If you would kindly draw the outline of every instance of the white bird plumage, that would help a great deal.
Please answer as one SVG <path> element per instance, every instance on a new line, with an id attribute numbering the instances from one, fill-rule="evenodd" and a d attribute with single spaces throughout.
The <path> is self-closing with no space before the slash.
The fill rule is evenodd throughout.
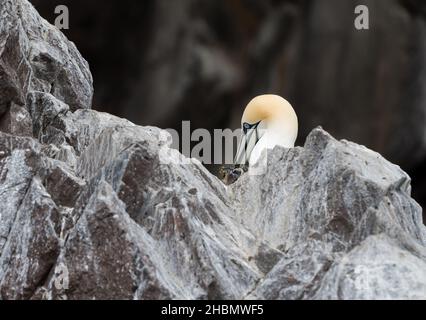
<path id="1" fill-rule="evenodd" d="M 243 114 L 241 122 L 243 130 L 243 134 L 235 159 L 235 164 L 243 165 L 246 164 L 253 165 L 258 161 L 264 150 L 272 149 L 276 146 L 281 146 L 287 148 L 293 148 L 298 134 L 298 118 L 293 108 L 289 102 L 283 98 L 277 95 L 268 94 L 259 96 L 253 99 L 247 106 Z"/>

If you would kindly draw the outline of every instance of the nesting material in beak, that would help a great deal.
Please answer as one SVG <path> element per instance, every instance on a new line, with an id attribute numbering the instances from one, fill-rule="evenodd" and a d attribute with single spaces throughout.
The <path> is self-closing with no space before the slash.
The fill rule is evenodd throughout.
<path id="1" fill-rule="evenodd" d="M 247 169 L 246 167 L 225 166 L 220 169 L 220 176 L 223 183 L 227 185 L 230 185 L 237 181 L 240 177 Z"/>

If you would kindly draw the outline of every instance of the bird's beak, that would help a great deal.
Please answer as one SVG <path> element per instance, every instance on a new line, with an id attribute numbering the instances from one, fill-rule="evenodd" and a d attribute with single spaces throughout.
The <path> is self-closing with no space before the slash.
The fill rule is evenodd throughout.
<path id="1" fill-rule="evenodd" d="M 249 162 L 250 156 L 255 146 L 259 139 L 259 136 L 257 128 L 252 128 L 247 131 L 247 132 L 242 134 L 242 138 L 239 145 L 236 156 L 235 155 L 234 164 L 237 165 L 247 165 Z"/>

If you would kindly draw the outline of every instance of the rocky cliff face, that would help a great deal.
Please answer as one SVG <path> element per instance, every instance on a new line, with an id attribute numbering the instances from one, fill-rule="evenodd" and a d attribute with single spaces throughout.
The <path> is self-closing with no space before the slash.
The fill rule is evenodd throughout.
<path id="1" fill-rule="evenodd" d="M 103 0 L 101 11 L 98 2 L 82 0 L 30 0 L 50 22 L 55 21 L 54 6 L 65 4 L 69 7 L 71 23 L 69 30 L 64 31 L 78 46 L 90 63 L 96 82 L 94 101 L 96 109 L 122 116 L 142 125 L 146 124 L 181 129 L 181 119 L 190 119 L 193 128 L 238 128 L 243 106 L 254 96 L 268 92 L 283 95 L 296 106 L 301 124 L 299 144 L 303 143 L 312 128 L 321 124 L 335 137 L 349 139 L 379 152 L 391 161 L 400 165 L 413 176 L 413 196 L 426 208 L 426 35 L 426 2 L 422 0 L 363 0 L 362 4 L 368 6 L 370 15 L 370 30 L 359 31 L 354 28 L 354 8 L 361 3 L 357 0 L 234 0 L 226 1 L 204 0 L 147 0 L 143 1 L 123 0 Z"/>
<path id="2" fill-rule="evenodd" d="M 229 188 L 211 174 L 195 159 L 181 164 L 178 152 L 171 149 L 168 134 L 158 128 L 137 126 L 126 120 L 91 110 L 92 83 L 88 66 L 72 44 L 43 20 L 26 0 L 0 0 L 0 99 L 3 105 L 2 125 L 0 135 L 0 298 L 6 299 L 325 299 L 426 298 L 426 232 L 421 220 L 421 209 L 410 197 L 410 178 L 399 168 L 367 148 L 345 141 L 338 141 L 319 128 L 312 131 L 303 147 L 292 149 L 275 149 L 268 154 L 267 173 L 258 176 L 246 174 Z"/>

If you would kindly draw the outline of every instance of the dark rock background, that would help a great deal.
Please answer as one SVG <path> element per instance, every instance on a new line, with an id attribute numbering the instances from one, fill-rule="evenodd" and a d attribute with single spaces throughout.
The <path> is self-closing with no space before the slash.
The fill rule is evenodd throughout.
<path id="1" fill-rule="evenodd" d="M 418 0 L 320 0 L 316 1 L 302 0 L 231 0 L 227 1 L 199 0 L 92 1 L 74 0 L 31 0 L 41 15 L 53 23 L 55 5 L 64 4 L 70 8 L 70 30 L 63 31 L 77 46 L 89 63 L 95 80 L 94 108 L 125 117 L 139 124 L 179 128 L 182 120 L 191 120 L 192 127 L 214 128 L 237 127 L 242 109 L 250 98 L 256 94 L 268 92 L 284 95 L 294 106 L 301 121 L 300 144 L 315 125 L 321 125 L 338 138 L 346 138 L 365 145 L 379 152 L 400 166 L 412 176 L 414 197 L 425 207 L 426 197 L 426 2 Z M 370 31 L 357 31 L 354 27 L 354 7 L 359 4 L 367 4 L 370 10 Z"/>

